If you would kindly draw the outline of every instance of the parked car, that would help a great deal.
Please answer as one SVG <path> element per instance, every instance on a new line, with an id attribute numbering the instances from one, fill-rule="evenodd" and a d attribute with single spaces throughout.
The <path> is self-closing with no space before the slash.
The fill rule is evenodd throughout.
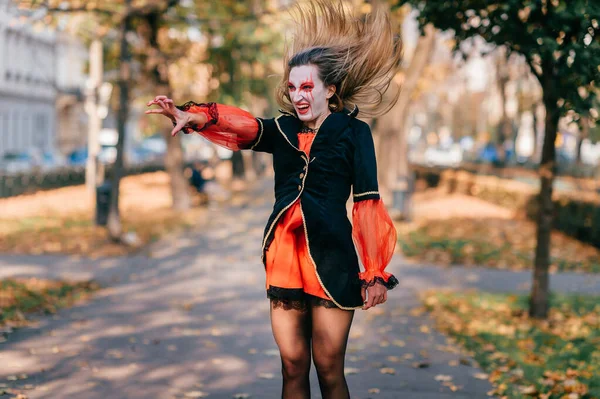
<path id="1" fill-rule="evenodd" d="M 88 156 L 88 151 L 87 147 L 81 147 L 77 149 L 68 154 L 67 159 L 68 164 L 72 166 L 85 166 Z"/>
<path id="2" fill-rule="evenodd" d="M 454 144 L 446 148 L 438 147 L 429 147 L 425 150 L 423 158 L 424 163 L 429 166 L 455 167 L 459 166 L 463 159 L 463 151 L 459 144 Z"/>
<path id="3" fill-rule="evenodd" d="M 500 161 L 500 156 L 496 147 L 494 143 L 489 142 L 480 150 L 478 158 L 480 162 L 489 163 L 496 163 Z"/>
<path id="4" fill-rule="evenodd" d="M 0 170 L 6 173 L 11 174 L 34 171 L 41 166 L 41 159 L 32 151 L 20 151 L 18 152 L 9 152 L 4 154 L 0 160 Z"/>
<path id="5" fill-rule="evenodd" d="M 67 166 L 67 162 L 65 157 L 59 152 L 54 150 L 47 150 L 42 153 L 41 158 L 41 170 L 45 172 L 52 171 L 57 169 L 62 168 Z"/>

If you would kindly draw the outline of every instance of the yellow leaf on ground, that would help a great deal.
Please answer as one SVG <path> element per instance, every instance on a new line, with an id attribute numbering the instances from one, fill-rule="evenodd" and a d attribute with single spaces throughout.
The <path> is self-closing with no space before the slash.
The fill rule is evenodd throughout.
<path id="1" fill-rule="evenodd" d="M 186 392 L 184 395 L 184 397 L 189 398 L 203 398 L 208 396 L 208 394 L 204 392 L 200 391 L 189 391 L 191 392 Z"/>
<path id="2" fill-rule="evenodd" d="M 483 380 L 487 380 L 489 377 L 489 375 L 485 373 L 478 372 L 478 373 L 473 374 L 473 377 L 477 379 Z"/>

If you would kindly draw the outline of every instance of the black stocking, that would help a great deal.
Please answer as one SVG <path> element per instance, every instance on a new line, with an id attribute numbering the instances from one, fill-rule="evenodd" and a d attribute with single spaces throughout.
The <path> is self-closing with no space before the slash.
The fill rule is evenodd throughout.
<path id="1" fill-rule="evenodd" d="M 338 308 L 329 308 L 315 305 L 311 309 L 312 321 L 312 353 L 318 376 L 320 388 L 323 399 L 349 399 L 350 397 L 344 374 L 344 361 L 349 332 L 355 311 L 342 310 Z"/>
<path id="2" fill-rule="evenodd" d="M 305 310 L 289 309 L 287 310 L 282 307 L 274 307 L 271 300 L 271 322 L 273 334 L 281 355 L 283 380 L 282 399 L 310 399 L 310 392 L 309 375 L 311 363 L 310 342 L 311 326 L 311 313 Z"/>

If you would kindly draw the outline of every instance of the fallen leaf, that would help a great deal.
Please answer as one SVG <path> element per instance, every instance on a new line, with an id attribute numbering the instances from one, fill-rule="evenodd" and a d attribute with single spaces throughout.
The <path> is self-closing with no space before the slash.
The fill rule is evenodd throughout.
<path id="1" fill-rule="evenodd" d="M 535 395 L 537 394 L 537 390 L 535 386 L 531 385 L 532 386 L 521 387 L 519 390 L 520 393 L 528 395 Z"/>
<path id="2" fill-rule="evenodd" d="M 474 374 L 473 373 L 473 377 L 477 379 L 483 380 L 487 380 L 489 378 L 489 374 L 479 372 Z"/>
<path id="3" fill-rule="evenodd" d="M 123 358 L 123 355 L 121 351 L 115 349 L 111 349 L 106 352 L 107 357 L 115 359 L 119 359 Z"/>
<path id="4" fill-rule="evenodd" d="M 347 375 L 351 375 L 356 374 L 360 371 L 359 370 L 358 368 L 346 367 L 344 369 L 344 374 Z"/>
<path id="5" fill-rule="evenodd" d="M 367 391 L 369 392 L 367 393 L 376 394 L 380 393 L 380 389 L 376 388 L 371 388 Z"/>
<path id="6" fill-rule="evenodd" d="M 446 381 L 444 382 L 450 381 L 454 378 L 453 377 L 449 375 L 444 375 L 440 374 L 438 375 L 437 375 L 433 378 L 437 381 Z"/>
<path id="7" fill-rule="evenodd" d="M 200 391 L 189 391 L 191 392 L 186 392 L 184 395 L 184 397 L 189 398 L 203 398 L 208 396 L 208 394 L 204 392 Z"/>
<path id="8" fill-rule="evenodd" d="M 237 393 L 233 395 L 233 399 L 247 399 L 251 398 L 251 395 L 247 393 Z"/>
<path id="9" fill-rule="evenodd" d="M 394 368 L 393 368 L 385 367 L 387 368 L 382 368 L 380 369 L 380 373 L 385 374 L 391 375 L 395 375 L 396 371 Z"/>
<path id="10" fill-rule="evenodd" d="M 258 376 L 259 378 L 264 379 L 272 379 L 274 378 L 274 374 L 272 373 L 260 373 Z"/>

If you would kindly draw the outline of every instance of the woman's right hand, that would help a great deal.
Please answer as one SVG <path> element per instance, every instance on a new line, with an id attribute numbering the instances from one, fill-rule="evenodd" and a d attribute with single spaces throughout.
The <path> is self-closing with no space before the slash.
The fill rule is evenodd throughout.
<path id="1" fill-rule="evenodd" d="M 175 125 L 170 134 L 174 136 L 183 129 L 183 127 L 191 123 L 202 127 L 206 123 L 208 118 L 203 113 L 193 114 L 182 111 L 175 107 L 173 100 L 163 95 L 159 95 L 147 103 L 147 106 L 158 105 L 159 109 L 154 109 L 146 110 L 144 114 L 161 114 L 167 116 L 173 123 Z"/>

